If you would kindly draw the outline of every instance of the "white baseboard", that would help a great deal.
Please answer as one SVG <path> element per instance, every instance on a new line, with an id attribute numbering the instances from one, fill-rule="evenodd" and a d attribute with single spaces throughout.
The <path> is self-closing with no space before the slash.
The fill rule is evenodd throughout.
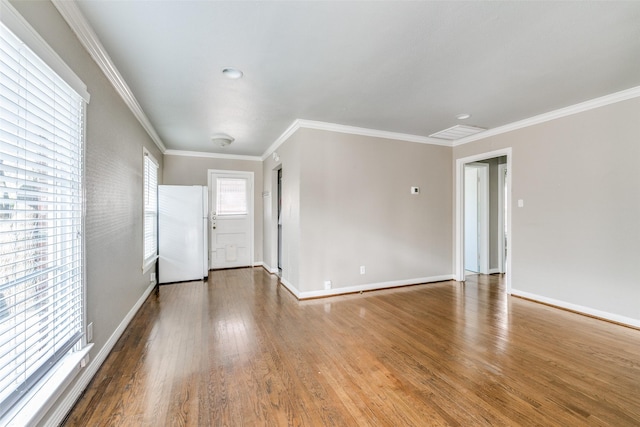
<path id="1" fill-rule="evenodd" d="M 265 266 L 264 262 L 260 261 L 261 262 L 254 262 L 252 265 L 252 267 L 263 267 Z"/>
<path id="2" fill-rule="evenodd" d="M 488 274 L 492 274 L 501 273 L 500 269 L 498 268 L 491 268 L 488 270 Z"/>
<path id="3" fill-rule="evenodd" d="M 443 281 L 453 280 L 454 275 L 450 274 L 448 275 L 444 275 L 401 280 L 358 285 L 324 290 L 307 291 L 301 292 L 289 284 L 282 280 L 283 284 L 299 299 L 301 300 L 313 298 L 319 298 L 366 291 L 385 289 L 404 286 Z"/>
<path id="4" fill-rule="evenodd" d="M 636 319 L 607 312 L 555 299 L 546 297 L 515 289 L 511 289 L 511 295 L 528 299 L 534 301 L 569 310 L 582 314 L 602 319 L 637 328 L 640 328 L 640 319 Z"/>
<path id="5" fill-rule="evenodd" d="M 278 270 L 277 268 L 273 268 L 264 262 L 262 262 L 258 263 L 268 272 L 271 274 L 275 274 L 277 275 L 279 271 Z"/>
<path id="6" fill-rule="evenodd" d="M 285 279 L 281 277 L 280 281 L 297 299 L 301 299 L 300 295 L 300 291 L 298 289 Z"/>
<path id="7" fill-rule="evenodd" d="M 59 403 L 54 411 L 49 418 L 45 420 L 44 425 L 58 426 L 64 419 L 95 375 L 137 312 L 155 287 L 155 283 L 152 283 L 144 292 L 116 329 L 96 356 L 91 362 L 80 376 L 70 391 L 63 400 Z"/>

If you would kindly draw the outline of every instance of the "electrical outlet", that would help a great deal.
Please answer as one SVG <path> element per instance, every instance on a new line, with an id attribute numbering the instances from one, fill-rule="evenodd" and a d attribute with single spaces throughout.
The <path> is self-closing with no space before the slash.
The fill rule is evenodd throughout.
<path id="1" fill-rule="evenodd" d="M 361 275 L 365 274 L 366 271 L 365 266 L 360 266 L 360 273 Z"/>
<path id="2" fill-rule="evenodd" d="M 156 274 L 157 273 L 154 272 L 150 273 L 150 281 L 151 283 L 155 283 L 156 281 Z"/>
<path id="3" fill-rule="evenodd" d="M 332 285 L 332 282 L 329 280 L 325 281 L 324 282 L 324 289 L 327 290 L 331 289 Z"/>
<path id="4" fill-rule="evenodd" d="M 87 330 L 86 334 L 87 342 L 92 342 L 93 340 L 93 322 L 92 322 L 87 325 Z"/>

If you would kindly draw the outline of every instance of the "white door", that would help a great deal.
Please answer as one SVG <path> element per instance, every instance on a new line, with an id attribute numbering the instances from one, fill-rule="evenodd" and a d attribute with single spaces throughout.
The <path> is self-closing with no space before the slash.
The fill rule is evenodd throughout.
<path id="1" fill-rule="evenodd" d="M 210 211 L 210 225 L 209 265 L 210 269 L 216 269 L 251 266 L 253 258 L 253 172 L 246 172 L 213 171 L 209 170 Z"/>

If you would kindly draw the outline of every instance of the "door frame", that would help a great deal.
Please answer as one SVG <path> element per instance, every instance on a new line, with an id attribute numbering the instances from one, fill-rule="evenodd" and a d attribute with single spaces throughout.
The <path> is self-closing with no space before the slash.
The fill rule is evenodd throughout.
<path id="1" fill-rule="evenodd" d="M 278 202 L 277 197 L 278 187 L 277 189 L 278 170 L 283 168 L 280 162 L 271 171 L 271 189 L 263 195 L 265 206 L 265 213 L 269 215 L 268 225 L 265 224 L 265 231 L 268 231 L 269 236 L 265 235 L 265 241 L 268 241 L 269 249 L 269 255 L 265 265 L 270 273 L 280 277 L 280 273 L 277 266 L 278 264 L 277 254 L 278 248 L 277 235 L 278 231 L 277 210 L 278 209 L 277 204 Z M 269 209 L 266 209 L 268 203 Z"/>
<path id="2" fill-rule="evenodd" d="M 207 180 L 208 184 L 207 189 L 209 197 L 209 205 L 207 209 L 208 213 L 207 218 L 208 227 L 211 226 L 209 222 L 211 218 L 212 206 L 215 202 L 211 196 L 212 192 L 213 180 L 214 175 L 227 175 L 233 177 L 239 177 L 246 178 L 249 184 L 248 193 L 249 236 L 250 256 L 249 264 L 252 268 L 256 265 L 254 257 L 255 244 L 254 239 L 255 216 L 254 209 L 254 171 L 248 171 L 226 170 L 212 169 L 208 169 L 207 174 Z M 208 236 L 209 241 L 207 243 L 208 255 L 210 252 L 212 235 L 209 231 Z M 209 267 L 211 269 L 211 259 L 208 259 Z"/>
<path id="3" fill-rule="evenodd" d="M 511 295 L 512 283 L 511 285 L 512 270 L 511 266 L 513 241 L 513 234 L 511 226 L 512 209 L 511 205 L 512 179 L 512 147 L 505 148 L 493 151 L 456 159 L 455 184 L 456 188 L 455 201 L 455 280 L 463 282 L 465 278 L 464 263 L 464 165 L 466 164 L 497 157 L 506 156 L 507 162 L 507 234 L 509 239 L 507 243 L 506 276 L 506 293 Z"/>
<path id="4" fill-rule="evenodd" d="M 468 168 L 476 168 L 478 178 L 477 189 L 477 209 L 478 237 L 477 235 L 478 268 L 480 274 L 489 274 L 490 262 L 490 239 L 489 235 L 490 221 L 490 200 L 489 163 L 484 163 L 473 162 L 464 164 L 464 169 Z M 464 202 L 463 211 L 466 212 L 466 198 L 463 191 Z"/>
<path id="5" fill-rule="evenodd" d="M 505 203 L 504 190 L 506 183 L 505 169 L 508 173 L 507 164 L 499 164 L 498 167 L 498 240 L 498 248 L 499 252 L 498 261 L 499 262 L 498 267 L 499 273 L 505 273 L 505 239 L 504 226 L 505 216 L 504 211 Z"/>

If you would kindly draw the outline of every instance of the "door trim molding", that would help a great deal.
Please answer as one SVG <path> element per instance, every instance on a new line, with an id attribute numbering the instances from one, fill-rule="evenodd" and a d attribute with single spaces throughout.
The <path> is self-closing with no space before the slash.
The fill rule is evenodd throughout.
<path id="1" fill-rule="evenodd" d="M 498 167 L 498 248 L 499 252 L 498 257 L 498 265 L 497 272 L 501 273 L 505 273 L 505 248 L 504 241 L 505 243 L 504 223 L 505 219 L 504 210 L 505 199 L 504 201 L 504 188 L 506 184 L 506 177 L 504 171 L 508 170 L 506 164 L 499 164 Z"/>
<path id="2" fill-rule="evenodd" d="M 511 265 L 513 236 L 511 226 L 511 196 L 512 186 L 511 182 L 512 172 L 512 147 L 506 148 L 456 159 L 455 184 L 455 274 L 455 280 L 460 281 L 464 281 L 464 190 L 463 186 L 464 182 L 464 165 L 466 164 L 489 159 L 496 157 L 506 156 L 507 160 L 507 201 L 508 205 L 507 214 L 507 233 L 509 237 L 507 251 L 506 270 L 506 290 L 507 294 L 511 294 L 511 284 L 512 270 Z"/>
<path id="3" fill-rule="evenodd" d="M 253 171 L 224 170 L 216 169 L 208 169 L 207 174 L 207 187 L 209 195 L 211 195 L 212 187 L 212 177 L 217 174 L 233 176 L 241 176 L 247 179 L 249 183 L 248 196 L 249 224 L 250 234 L 249 238 L 250 248 L 250 257 L 248 266 L 252 266 L 255 261 L 255 240 L 254 242 L 255 214 L 254 207 L 255 203 L 254 199 L 255 195 L 254 174 L 255 175 Z M 214 202 L 211 197 L 208 197 L 209 201 L 208 214 L 208 218 L 210 218 L 211 212 L 211 207 Z M 209 240 L 207 243 L 208 251 L 208 255 L 210 252 L 212 233 L 207 233 Z M 211 267 L 211 259 L 209 259 L 209 270 Z"/>

